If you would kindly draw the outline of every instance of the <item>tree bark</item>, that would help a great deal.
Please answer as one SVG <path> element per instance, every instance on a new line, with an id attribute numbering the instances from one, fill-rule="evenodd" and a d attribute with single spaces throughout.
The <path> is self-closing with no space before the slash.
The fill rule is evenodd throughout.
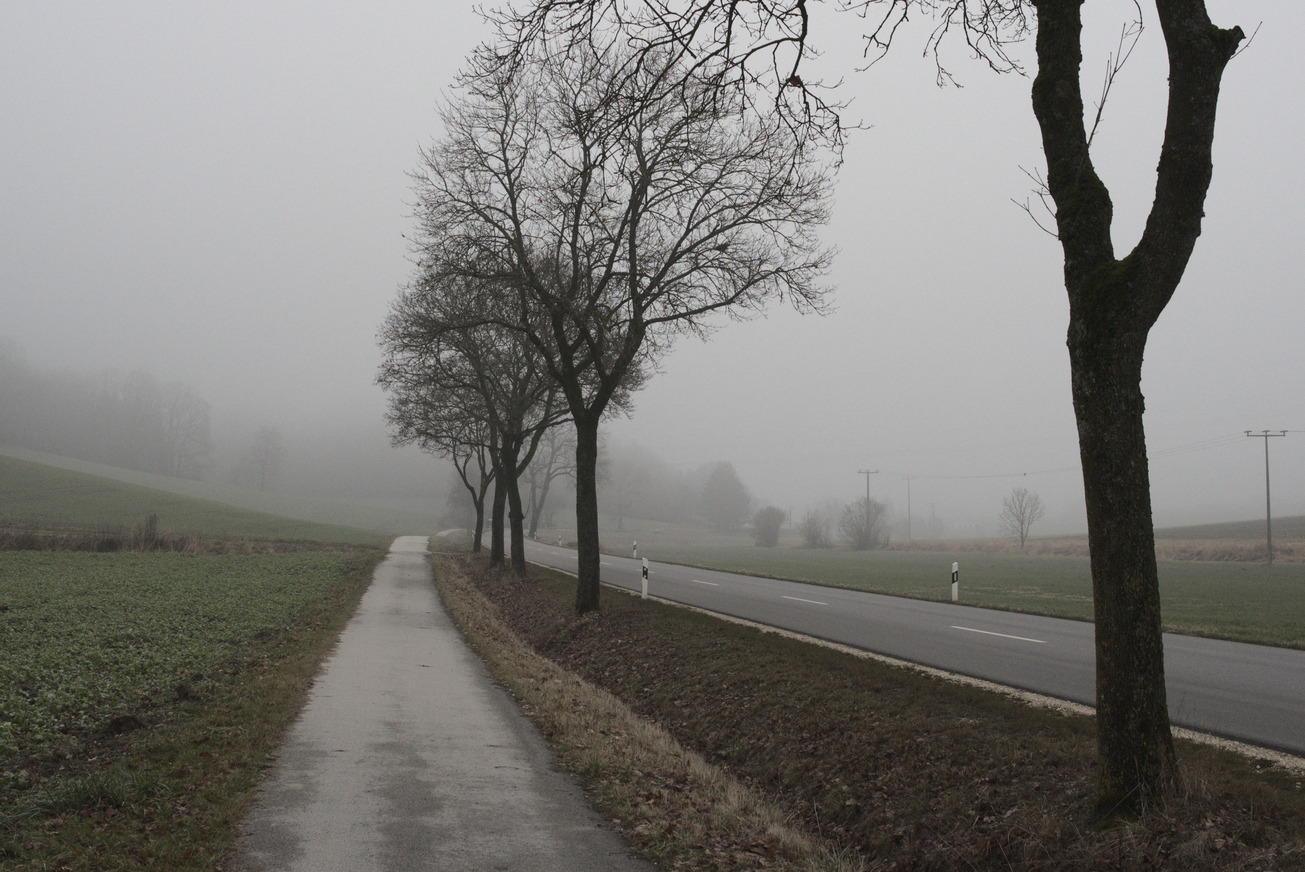
<path id="1" fill-rule="evenodd" d="M 576 607 L 577 615 L 599 610 L 600 578 L 600 549 L 597 483 L 598 439 L 599 414 L 575 417 L 576 437 L 576 500 L 578 579 L 577 584 Z"/>
<path id="2" fill-rule="evenodd" d="M 532 493 L 529 534 L 532 538 L 536 537 L 543 515 L 544 508 L 551 486 L 552 476 L 547 476 L 541 486 L 536 487 L 532 484 Z"/>
<path id="3" fill-rule="evenodd" d="M 519 443 L 505 439 L 501 449 L 499 462 L 500 474 L 503 478 L 506 492 L 506 499 L 511 551 L 510 564 L 514 572 L 520 576 L 525 576 L 527 572 L 524 550 L 524 514 L 520 492 L 518 467 Z"/>
<path id="4" fill-rule="evenodd" d="M 492 566 L 501 566 L 505 561 L 505 542 L 504 519 L 505 507 L 507 499 L 507 486 L 501 469 L 495 477 L 494 488 L 494 495 L 490 517 L 491 537 L 490 562 Z"/>
<path id="5" fill-rule="evenodd" d="M 1098 814 L 1134 816 L 1162 800 L 1178 776 L 1166 702 L 1160 605 L 1140 383 L 1146 337 L 1175 291 L 1200 233 L 1204 199 L 1210 182 L 1215 111 L 1222 72 L 1243 36 L 1240 29 L 1222 30 L 1211 25 L 1202 0 L 1157 0 L 1156 6 L 1170 59 L 1169 104 L 1154 201 L 1142 238 L 1130 254 L 1116 260 L 1111 237 L 1113 208 L 1109 193 L 1091 163 L 1080 85 L 1082 0 L 1034 0 L 1038 15 L 1038 71 L 1031 97 L 1048 164 L 1048 187 L 1055 202 L 1071 314 L 1067 340 L 1084 483 L 1094 594 L 1099 762 Z"/>
<path id="6" fill-rule="evenodd" d="M 475 526 L 472 545 L 472 553 L 479 554 L 483 549 L 483 541 L 485 510 L 485 502 L 483 494 L 477 499 L 473 498 L 475 506 L 476 514 Z"/>
<path id="7" fill-rule="evenodd" d="M 1177 779 L 1177 767 L 1167 707 L 1160 600 L 1143 419 L 1144 401 L 1140 386 L 1143 342 L 1094 336 L 1089 330 L 1072 330 L 1070 345 L 1072 391 L 1078 429 L 1089 534 L 1095 618 L 1099 778 L 1097 808 L 1101 816 L 1134 816 L 1162 800 Z"/>

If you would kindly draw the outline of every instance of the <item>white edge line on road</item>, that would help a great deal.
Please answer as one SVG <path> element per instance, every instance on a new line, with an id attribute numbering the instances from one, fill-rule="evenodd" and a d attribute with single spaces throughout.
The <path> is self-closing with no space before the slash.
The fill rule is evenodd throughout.
<path id="1" fill-rule="evenodd" d="M 806 603 L 824 606 L 828 606 L 828 603 L 795 597 L 784 595 L 782 595 L 782 598 Z"/>
<path id="2" fill-rule="evenodd" d="M 1042 644 L 1046 644 L 1046 640 L 1040 640 L 994 632 L 954 625 L 950 627 L 954 629 L 977 633 L 1033 643 Z"/>
<path id="3" fill-rule="evenodd" d="M 707 581 L 696 579 L 691 579 L 691 582 L 706 585 L 715 586 L 719 586 L 719 583 Z"/>

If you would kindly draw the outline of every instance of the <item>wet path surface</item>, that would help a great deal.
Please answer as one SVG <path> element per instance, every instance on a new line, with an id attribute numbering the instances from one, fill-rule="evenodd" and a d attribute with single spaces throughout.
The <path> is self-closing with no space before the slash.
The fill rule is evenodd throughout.
<path id="1" fill-rule="evenodd" d="M 317 872 L 524 870 L 601 870 L 650 872 L 652 866 L 630 859 L 623 843 L 586 807 L 583 795 L 568 778 L 553 770 L 549 750 L 506 693 L 492 684 L 482 663 L 470 652 L 440 605 L 431 580 L 425 537 L 398 538 L 314 685 L 309 701 L 280 751 L 278 762 L 246 824 L 241 844 L 241 869 Z"/>

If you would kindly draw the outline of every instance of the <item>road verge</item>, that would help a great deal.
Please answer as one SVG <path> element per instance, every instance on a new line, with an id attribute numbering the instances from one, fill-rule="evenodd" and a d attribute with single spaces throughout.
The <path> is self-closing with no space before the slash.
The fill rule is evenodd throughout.
<path id="1" fill-rule="evenodd" d="M 1016 700 L 673 607 L 628 597 L 607 597 L 602 615 L 577 618 L 572 612 L 573 580 L 537 569 L 526 582 L 466 562 L 464 574 L 489 601 L 511 634 L 495 631 L 489 642 L 522 646 L 615 695 L 645 720 L 654 721 L 675 740 L 753 789 L 801 828 L 860 858 L 867 868 L 1275 870 L 1305 868 L 1305 804 L 1299 775 L 1271 764 L 1183 743 L 1181 751 L 1188 784 L 1182 795 L 1136 824 L 1103 830 L 1090 825 L 1095 738 L 1091 718 L 1029 708 Z M 602 781 L 611 764 L 586 766 L 575 765 L 597 796 L 626 788 Z M 545 702 L 530 699 L 526 706 L 542 722 Z M 732 868 L 707 861 L 691 868 Z"/>

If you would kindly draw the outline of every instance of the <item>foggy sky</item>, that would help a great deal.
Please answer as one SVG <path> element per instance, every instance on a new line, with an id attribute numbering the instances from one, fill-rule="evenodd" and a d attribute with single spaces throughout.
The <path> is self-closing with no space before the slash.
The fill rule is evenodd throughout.
<path id="1" fill-rule="evenodd" d="M 419 148 L 439 135 L 435 108 L 484 28 L 465 3 L 75 3 L 10 0 L 0 7 L 0 335 L 16 341 L 34 366 L 137 369 L 188 383 L 214 404 L 215 425 L 279 425 L 293 441 L 341 442 L 345 433 L 384 447 L 375 332 L 408 273 L 409 181 Z M 1049 508 L 1047 525 L 1081 529 L 1083 512 L 1064 338 L 1067 315 L 1058 245 L 1010 201 L 1025 201 L 1042 161 L 1025 78 L 994 75 L 953 48 L 949 60 L 964 89 L 935 87 L 932 61 L 920 56 L 927 27 L 906 29 L 894 56 L 866 72 L 856 72 L 858 18 L 819 6 L 815 40 L 828 48 L 819 68 L 868 128 L 851 134 L 826 240 L 841 250 L 832 273 L 835 313 L 822 318 L 773 309 L 767 319 L 723 325 L 708 343 L 683 342 L 637 399 L 635 415 L 610 427 L 613 440 L 641 443 L 680 467 L 730 460 L 757 498 L 797 511 L 828 497 L 849 501 L 865 491 L 861 468 L 877 469 L 871 493 L 904 513 L 909 475 L 914 518 L 934 512 L 955 529 L 992 523 L 1012 486 L 1039 491 Z M 1278 0 L 1210 1 L 1216 23 L 1262 30 L 1225 75 L 1205 228 L 1185 280 L 1151 336 L 1144 378 L 1156 517 L 1159 523 L 1263 516 L 1263 443 L 1243 430 L 1297 430 L 1272 444 L 1274 514 L 1305 513 L 1305 380 L 1300 226 L 1305 83 L 1294 54 L 1305 25 L 1305 5 Z M 1163 122 L 1165 64 L 1158 24 L 1149 28 L 1110 96 L 1093 155 L 1115 199 L 1117 252 L 1131 248 L 1146 216 Z M 1132 3 L 1096 0 L 1085 49 L 1085 95 L 1091 98 Z"/>

